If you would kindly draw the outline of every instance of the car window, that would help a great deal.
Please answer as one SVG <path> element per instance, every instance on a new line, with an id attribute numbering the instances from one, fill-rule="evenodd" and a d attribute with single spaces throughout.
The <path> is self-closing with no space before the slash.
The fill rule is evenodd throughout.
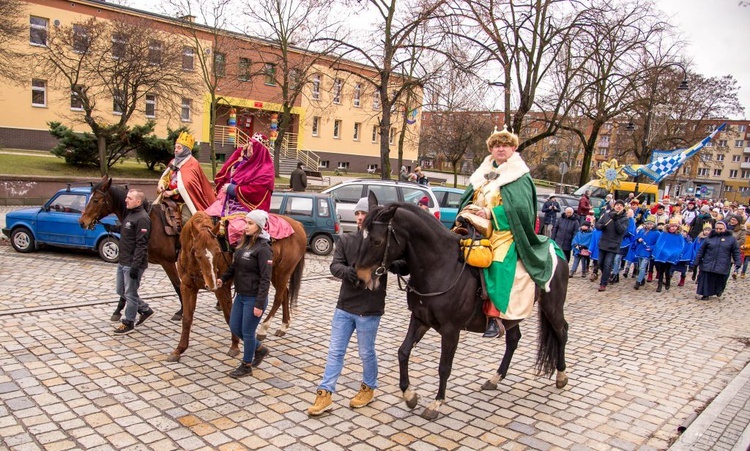
<path id="1" fill-rule="evenodd" d="M 596 188 L 592 190 L 591 195 L 590 197 L 605 198 L 607 197 L 608 191 L 603 188 Z"/>
<path id="2" fill-rule="evenodd" d="M 329 208 L 329 202 L 327 198 L 317 198 L 318 204 L 318 216 L 321 217 L 327 217 L 330 215 Z"/>
<path id="3" fill-rule="evenodd" d="M 444 200 L 441 204 L 447 208 L 457 208 L 459 207 L 462 194 L 450 192 L 448 192 Z"/>
<path id="4" fill-rule="evenodd" d="M 368 188 L 369 192 L 373 192 L 376 196 L 380 205 L 384 205 L 399 201 L 398 200 L 398 192 L 396 186 L 369 185 Z"/>
<path id="5" fill-rule="evenodd" d="M 84 210 L 86 202 L 86 196 L 82 194 L 65 193 L 58 196 L 50 203 L 50 210 L 52 211 L 68 213 L 76 213 L 80 214 Z"/>
<path id="6" fill-rule="evenodd" d="M 288 196 L 287 203 L 285 209 L 286 214 L 290 215 L 313 216 L 313 199 L 309 197 L 300 197 Z"/>
<path id="7" fill-rule="evenodd" d="M 280 213 L 280 208 L 282 203 L 283 197 L 283 196 L 272 195 L 271 202 L 269 209 L 269 212 L 274 213 Z"/>
<path id="8" fill-rule="evenodd" d="M 349 185 L 345 185 L 338 188 L 332 190 L 331 193 L 334 198 L 335 202 L 350 203 L 357 203 L 362 196 L 362 184 L 351 184 Z"/>
<path id="9" fill-rule="evenodd" d="M 408 202 L 410 203 L 417 204 L 422 197 L 427 196 L 429 200 L 429 204 L 428 205 L 431 209 L 434 205 L 432 199 L 424 190 L 416 188 L 402 186 L 402 191 L 404 202 Z"/>

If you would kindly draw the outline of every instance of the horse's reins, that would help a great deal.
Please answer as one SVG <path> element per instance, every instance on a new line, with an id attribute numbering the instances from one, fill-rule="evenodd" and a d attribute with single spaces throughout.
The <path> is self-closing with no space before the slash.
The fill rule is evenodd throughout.
<path id="1" fill-rule="evenodd" d="M 396 274 L 398 283 L 399 290 L 408 292 L 410 291 L 422 297 L 433 297 L 442 295 L 454 288 L 465 269 L 467 264 L 466 259 L 465 258 L 461 270 L 451 285 L 446 290 L 438 292 L 422 293 L 411 286 L 401 274 Z M 387 223 L 386 244 L 384 254 L 380 265 L 374 272 L 378 277 L 384 274 L 387 269 L 385 265 L 391 241 L 391 236 L 393 236 L 397 244 L 401 245 L 392 225 L 393 218 Z M 382 222 L 378 222 L 374 221 L 373 224 L 385 224 Z M 401 286 L 404 281 L 405 288 Z"/>

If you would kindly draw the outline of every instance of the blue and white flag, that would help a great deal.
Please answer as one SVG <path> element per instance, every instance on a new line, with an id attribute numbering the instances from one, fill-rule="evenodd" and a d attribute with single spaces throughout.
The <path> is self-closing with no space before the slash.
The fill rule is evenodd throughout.
<path id="1" fill-rule="evenodd" d="M 652 179 L 657 183 L 678 170 L 687 160 L 698 152 L 716 136 L 719 132 L 725 128 L 726 124 L 725 122 L 718 127 L 708 136 L 701 141 L 689 148 L 670 151 L 664 156 L 654 159 L 649 163 L 645 165 L 628 165 L 623 167 L 624 172 L 633 177 L 644 175 Z M 658 152 L 665 153 L 665 151 L 659 151 Z"/>

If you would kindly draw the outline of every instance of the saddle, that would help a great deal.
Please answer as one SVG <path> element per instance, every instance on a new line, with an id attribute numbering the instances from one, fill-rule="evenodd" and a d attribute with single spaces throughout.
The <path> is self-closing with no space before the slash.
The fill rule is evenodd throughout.
<path id="1" fill-rule="evenodd" d="M 182 219 L 179 206 L 173 199 L 162 199 L 161 204 L 162 206 L 161 211 L 162 221 L 163 219 L 165 233 L 169 236 L 179 236 L 182 226 Z"/>
<path id="2" fill-rule="evenodd" d="M 459 255 L 460 260 L 465 262 L 471 266 L 474 266 L 470 260 L 466 261 L 467 257 L 471 257 L 471 248 L 475 243 L 486 239 L 483 234 L 478 233 L 473 224 L 463 217 L 457 217 L 455 226 L 450 230 L 460 237 L 461 245 L 461 251 Z M 480 281 L 479 295 L 483 302 L 489 302 L 489 298 L 484 271 L 480 267 L 476 272 Z"/>

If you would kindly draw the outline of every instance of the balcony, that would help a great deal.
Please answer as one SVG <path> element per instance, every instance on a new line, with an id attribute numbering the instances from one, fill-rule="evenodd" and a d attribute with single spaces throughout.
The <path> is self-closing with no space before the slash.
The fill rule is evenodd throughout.
<path id="1" fill-rule="evenodd" d="M 740 166 L 742 170 L 743 169 L 750 169 L 750 162 L 742 162 Z"/>
<path id="2" fill-rule="evenodd" d="M 750 145 L 746 147 L 745 147 L 743 151 L 743 153 L 747 155 L 748 154 L 750 154 Z"/>

